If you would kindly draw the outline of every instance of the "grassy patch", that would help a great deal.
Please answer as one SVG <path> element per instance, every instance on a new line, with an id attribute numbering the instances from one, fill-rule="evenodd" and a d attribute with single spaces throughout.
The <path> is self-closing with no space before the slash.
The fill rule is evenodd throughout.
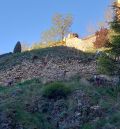
<path id="1" fill-rule="evenodd" d="M 70 95 L 71 91 L 70 87 L 68 87 L 64 84 L 59 82 L 54 82 L 56 83 L 52 83 L 50 84 L 45 86 L 43 90 L 43 96 L 49 98 L 49 99 L 53 99 L 66 98 L 69 93 Z"/>

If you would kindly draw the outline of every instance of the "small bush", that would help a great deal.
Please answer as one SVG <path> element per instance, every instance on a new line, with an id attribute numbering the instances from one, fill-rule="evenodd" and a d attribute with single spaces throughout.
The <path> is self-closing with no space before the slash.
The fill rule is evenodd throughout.
<path id="1" fill-rule="evenodd" d="M 97 62 L 98 64 L 98 72 L 104 74 L 111 75 L 115 74 L 116 66 L 115 67 L 115 62 L 106 55 L 102 55 L 101 58 L 100 56 Z"/>
<path id="2" fill-rule="evenodd" d="M 115 114 L 111 115 L 110 122 L 111 124 L 115 124 L 119 123 L 120 125 L 120 112 L 116 112 L 118 113 L 113 113 Z"/>
<path id="3" fill-rule="evenodd" d="M 92 124 L 91 123 L 87 123 L 83 125 L 82 129 L 93 129 L 94 128 Z"/>
<path id="4" fill-rule="evenodd" d="M 21 43 L 18 41 L 16 44 L 13 52 L 16 53 L 21 53 L 21 48 L 22 50 L 21 45 Z"/>
<path id="5" fill-rule="evenodd" d="M 55 83 L 52 83 L 44 87 L 43 92 L 43 96 L 50 99 L 55 99 L 66 98 L 67 96 L 71 91 L 70 87 L 68 87 L 65 85 L 61 83 L 57 83 L 59 82 Z"/>

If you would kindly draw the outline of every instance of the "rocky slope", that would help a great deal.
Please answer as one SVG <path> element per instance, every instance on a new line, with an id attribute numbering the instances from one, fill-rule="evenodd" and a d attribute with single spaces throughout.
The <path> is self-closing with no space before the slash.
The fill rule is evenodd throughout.
<path id="1" fill-rule="evenodd" d="M 79 78 L 73 78 L 67 82 L 58 82 L 67 86 L 71 91 L 66 98 L 63 96 L 63 92 L 58 91 L 62 93 L 59 99 L 56 94 L 53 99 L 43 96 L 44 88 L 51 85 L 44 85 L 38 80 L 33 80 L 22 83 L 12 87 L 1 87 L 0 90 L 0 129 L 119 129 L 120 125 L 120 110 L 119 112 L 120 106 L 119 99 L 120 87 L 109 88 L 107 87 L 95 87 L 91 85 L 84 85 Z M 54 95 L 55 91 L 51 94 Z M 56 86 L 57 88 L 58 84 L 57 82 Z M 53 89 L 49 89 L 49 93 L 50 91 Z"/>
<path id="2" fill-rule="evenodd" d="M 94 60 L 94 56 L 92 57 L 86 56 L 81 52 L 74 49 L 67 48 L 63 47 L 64 48 L 60 48 L 60 49 L 58 52 L 62 53 L 62 55 L 64 56 L 59 55 L 55 57 L 54 57 L 52 52 L 49 54 L 46 53 L 46 54 L 41 57 L 39 55 L 33 54 L 32 57 L 27 59 L 23 57 L 23 58 L 18 64 L 16 63 L 16 64 L 9 67 L 1 70 L 0 73 L 0 85 L 8 85 L 12 83 L 20 82 L 25 80 L 29 80 L 35 78 L 41 78 L 42 82 L 45 83 L 51 82 L 57 80 L 61 80 L 68 79 L 71 77 L 77 75 L 75 74 L 79 74 L 82 76 L 92 75 L 96 74 L 96 61 Z M 66 57 L 66 53 L 67 54 L 65 51 L 68 51 L 69 54 L 72 54 L 67 57 Z M 13 62 L 17 62 L 16 60 L 19 60 L 19 57 Z M 61 52 L 63 51 L 65 52 L 64 53 Z M 57 53 L 57 51 L 55 52 Z"/>
<path id="3" fill-rule="evenodd" d="M 93 83 L 93 80 L 89 80 L 96 72 L 96 63 L 94 54 L 86 53 L 73 49 L 64 47 L 57 47 L 53 48 L 50 48 L 32 51 L 19 54 L 7 54 L 0 56 L 0 120 L 0 129 L 120 129 L 120 86 L 105 82 L 98 86 L 97 83 Z"/>
<path id="4" fill-rule="evenodd" d="M 75 74 L 80 74 L 82 76 L 90 75 L 91 74 L 95 74 L 96 72 L 96 62 L 92 61 L 86 64 L 86 63 L 81 62 L 78 60 L 71 60 L 70 62 L 66 60 L 62 61 L 60 60 L 62 59 L 52 59 L 46 63 L 46 65 L 45 66 L 41 60 L 36 61 L 33 63 L 27 60 L 25 60 L 19 65 L 17 65 L 10 69 L 8 69 L 4 71 L 0 71 L 0 84 L 3 85 L 8 85 L 9 82 L 13 83 L 20 82 L 25 80 L 29 80 L 35 78 L 41 78 L 43 83 L 46 83 L 51 82 L 57 80 L 69 79 L 71 77 L 77 75 Z"/>

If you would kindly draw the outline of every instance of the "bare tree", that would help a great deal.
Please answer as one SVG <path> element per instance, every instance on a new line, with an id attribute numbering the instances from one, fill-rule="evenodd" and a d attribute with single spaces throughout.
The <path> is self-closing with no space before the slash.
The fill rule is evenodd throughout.
<path id="1" fill-rule="evenodd" d="M 113 10 L 111 8 L 107 8 L 105 12 L 105 21 L 108 23 L 112 21 L 113 15 Z"/>
<path id="2" fill-rule="evenodd" d="M 41 42 L 46 43 L 50 42 L 57 41 L 58 37 L 58 36 L 57 32 L 55 28 L 51 27 L 50 29 L 43 32 L 42 31 L 41 38 Z"/>
<path id="3" fill-rule="evenodd" d="M 70 32 L 70 28 L 73 22 L 73 18 L 72 15 L 69 14 L 67 15 L 55 14 L 53 17 L 53 25 L 56 29 L 61 38 L 62 41 L 67 33 L 68 34 Z"/>
<path id="4" fill-rule="evenodd" d="M 94 34 L 96 31 L 95 25 L 94 24 L 90 22 L 87 27 L 87 32 L 90 34 Z"/>
<path id="5" fill-rule="evenodd" d="M 104 28 L 107 26 L 106 22 L 104 21 L 99 21 L 98 23 L 98 27 L 99 29 Z"/>
<path id="6" fill-rule="evenodd" d="M 42 42 L 46 42 L 55 41 L 62 40 L 62 42 L 64 38 L 70 31 L 71 26 L 73 22 L 73 18 L 72 15 L 69 14 L 65 15 L 59 14 L 55 14 L 52 19 L 52 27 L 48 30 L 42 33 L 41 37 L 42 41 Z"/>
<path id="7" fill-rule="evenodd" d="M 25 43 L 23 43 L 21 44 L 22 50 L 23 51 L 21 52 L 28 51 L 30 48 L 29 44 Z"/>

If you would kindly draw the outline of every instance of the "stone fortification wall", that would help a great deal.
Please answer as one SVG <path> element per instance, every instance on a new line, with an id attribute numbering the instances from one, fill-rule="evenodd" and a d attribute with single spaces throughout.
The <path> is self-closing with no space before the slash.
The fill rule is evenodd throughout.
<path id="1" fill-rule="evenodd" d="M 94 46 L 93 42 L 95 42 L 96 37 L 93 35 L 94 36 L 90 36 L 84 39 L 81 39 L 77 37 L 70 37 L 66 38 L 66 46 L 71 47 L 73 47 L 77 49 L 82 51 L 86 51 L 94 48 Z"/>

